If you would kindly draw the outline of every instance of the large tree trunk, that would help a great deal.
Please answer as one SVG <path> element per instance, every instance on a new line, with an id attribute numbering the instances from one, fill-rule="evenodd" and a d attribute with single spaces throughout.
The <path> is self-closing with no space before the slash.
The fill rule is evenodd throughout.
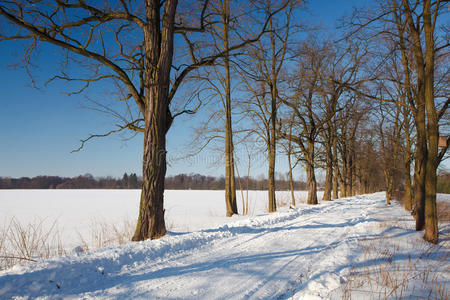
<path id="1" fill-rule="evenodd" d="M 409 34 L 412 38 L 412 48 L 416 64 L 416 70 L 417 80 L 416 84 L 417 88 L 417 94 L 415 98 L 416 102 L 416 109 L 414 118 L 416 126 L 416 132 L 417 138 L 415 156 L 414 191 L 414 207 L 416 222 L 416 230 L 423 230 L 425 225 L 425 183 L 426 179 L 427 151 L 426 123 L 425 112 L 425 62 L 422 50 L 422 44 L 419 30 L 414 23 L 414 18 L 409 5 L 409 1 L 403 0 L 404 11 L 406 15 L 406 20 L 408 24 Z"/>
<path id="2" fill-rule="evenodd" d="M 225 54 L 224 58 L 225 78 L 225 113 L 226 117 L 225 132 L 225 163 L 226 167 L 225 174 L 225 190 L 226 212 L 226 216 L 230 217 L 234 214 L 238 214 L 237 205 L 235 183 L 234 160 L 234 150 L 232 126 L 231 113 L 231 89 L 230 62 L 229 55 Z M 229 47 L 228 41 L 229 25 L 229 1 L 225 0 L 223 3 L 223 12 L 222 16 L 223 26 L 223 33 L 224 51 L 228 51 Z"/>
<path id="3" fill-rule="evenodd" d="M 436 171 L 439 163 L 438 156 L 438 141 L 439 137 L 438 120 L 434 99 L 434 40 L 431 19 L 431 0 L 425 0 L 424 5 L 423 14 L 425 37 L 425 98 L 427 118 L 427 127 L 428 149 L 427 156 L 425 189 L 426 193 L 425 198 L 425 233 L 424 238 L 429 242 L 437 244 L 438 240 L 437 212 L 436 209 L 436 192 L 437 178 Z"/>
<path id="4" fill-rule="evenodd" d="M 308 143 L 308 156 L 306 164 L 308 191 L 307 204 L 318 204 L 317 193 L 317 184 L 315 176 L 314 159 L 314 144 L 311 140 Z"/>
<path id="5" fill-rule="evenodd" d="M 166 231 L 164 216 L 163 200 L 164 196 L 164 182 L 166 170 L 166 143 L 165 138 L 166 122 L 165 118 L 166 114 L 161 114 L 157 113 L 155 118 L 151 118 L 158 126 L 146 126 L 144 142 L 143 169 L 143 181 L 139 212 L 135 233 L 132 240 L 137 241 L 148 239 L 155 239 L 165 235 Z"/>
<path id="6" fill-rule="evenodd" d="M 424 238 L 429 242 L 437 244 L 438 242 L 438 232 L 436 200 L 436 192 L 437 178 L 436 174 L 437 164 L 437 151 L 435 156 L 429 154 L 427 161 L 426 170 L 426 174 L 425 188 L 426 192 L 425 203 L 425 233 Z M 431 149 L 435 146 L 431 144 L 436 143 L 436 150 L 437 148 L 437 139 L 434 143 L 432 135 L 429 138 L 430 144 L 430 149 L 427 150 L 434 153 L 435 152 Z"/>
<path id="7" fill-rule="evenodd" d="M 315 176 L 314 166 L 312 165 L 308 162 L 306 165 L 307 173 L 308 193 L 307 200 L 307 204 L 318 204 L 317 195 L 317 184 Z"/>
<path id="8" fill-rule="evenodd" d="M 425 197 L 425 193 L 426 155 L 427 151 L 425 137 L 422 132 L 423 131 L 418 129 L 423 126 L 424 128 L 424 124 L 417 124 L 417 139 L 415 155 L 414 177 L 414 211 L 416 222 L 416 230 L 420 231 L 424 229 L 424 219 Z"/>
<path id="9" fill-rule="evenodd" d="M 155 0 L 146 2 L 146 16 L 149 22 L 144 30 L 145 48 L 145 63 L 147 70 L 145 77 L 146 84 L 145 88 L 146 102 L 144 117 L 145 123 L 143 161 L 143 183 L 141 195 L 139 214 L 135 231 L 132 241 L 138 241 L 148 239 L 155 239 L 165 235 L 166 231 L 164 216 L 163 198 L 164 194 L 164 182 L 166 171 L 166 134 L 172 122 L 172 118 L 169 111 L 169 97 L 170 73 L 173 55 L 173 42 L 175 15 L 178 0 L 168 0 L 164 8 L 164 19 L 160 29 L 160 2 Z"/>

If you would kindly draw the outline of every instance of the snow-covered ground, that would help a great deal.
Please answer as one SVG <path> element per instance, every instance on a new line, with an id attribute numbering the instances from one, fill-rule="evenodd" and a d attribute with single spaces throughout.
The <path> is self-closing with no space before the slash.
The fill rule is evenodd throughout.
<path id="1" fill-rule="evenodd" d="M 268 299 L 337 299 L 348 298 L 355 299 L 437 298 L 448 299 L 450 278 L 449 224 L 440 224 L 441 242 L 437 245 L 426 244 L 422 239 L 422 233 L 414 231 L 414 222 L 411 216 L 395 203 L 389 207 L 385 205 L 384 192 L 325 202 L 312 207 L 301 203 L 294 209 L 289 209 L 273 214 L 258 213 L 248 218 L 224 219 L 228 223 L 217 226 L 202 224 L 196 219 L 195 210 L 187 211 L 194 223 L 185 231 L 172 230 L 166 237 L 157 240 L 132 243 L 16 266 L 0 273 L 0 298 L 5 299 L 26 297 L 47 299 L 70 298 L 95 299 Z M 194 201 L 190 191 L 182 191 L 177 195 L 184 201 Z M 207 212 L 210 220 L 217 217 L 201 204 L 202 213 Z M 210 199 L 215 199 L 211 192 L 206 192 L 198 197 L 211 195 Z M 168 217 L 170 214 L 170 197 L 167 197 Z M 177 217 L 177 207 L 173 206 L 173 217 Z M 209 200 L 212 208 L 216 200 Z"/>
<path id="2" fill-rule="evenodd" d="M 79 245 L 81 237 L 90 247 L 94 242 L 91 238 L 97 226 L 115 224 L 122 227 L 124 223 L 134 223 L 137 218 L 140 196 L 140 190 L 0 190 L 0 228 L 7 227 L 13 216 L 21 225 L 43 223 L 44 227 L 49 228 L 54 225 L 60 233 L 62 244 L 65 248 L 73 248 Z M 166 224 L 170 231 L 181 232 L 204 229 L 225 224 L 231 220 L 225 216 L 224 191 L 186 190 L 165 190 L 165 196 Z M 268 202 L 267 191 L 249 191 L 249 216 L 257 215 L 267 212 Z M 290 202 L 290 192 L 284 191 L 277 191 L 277 201 L 287 207 Z M 295 194 L 298 202 L 306 201 L 307 192 L 298 190 Z M 241 193 L 237 192 L 238 208 L 242 213 Z M 235 216 L 236 220 L 248 217 Z M 319 197 L 322 198 L 323 192 L 319 192 Z M 244 200 L 247 196 L 245 190 Z"/>

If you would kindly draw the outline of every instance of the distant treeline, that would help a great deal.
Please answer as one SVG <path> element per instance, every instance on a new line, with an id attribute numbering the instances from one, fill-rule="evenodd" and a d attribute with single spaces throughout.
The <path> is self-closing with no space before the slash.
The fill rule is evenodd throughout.
<path id="1" fill-rule="evenodd" d="M 181 174 L 175 176 L 167 177 L 165 180 L 165 185 L 166 189 L 175 189 L 182 190 L 186 189 L 213 190 L 221 190 L 225 189 L 225 177 L 220 177 L 206 176 L 198 174 Z M 267 183 L 267 179 L 263 178 L 259 179 L 243 177 L 236 180 L 236 187 L 239 191 L 239 188 L 253 190 L 267 190 L 268 186 Z M 289 181 L 285 179 L 276 179 L 276 188 L 279 190 L 290 190 Z M 307 186 L 305 182 L 295 181 L 294 184 L 294 189 L 299 190 L 305 190 Z"/>
<path id="2" fill-rule="evenodd" d="M 104 177 L 97 178 L 89 174 L 77 176 L 72 178 L 55 176 L 43 176 L 14 178 L 0 177 L 0 189 L 140 189 L 143 180 L 134 173 L 130 174 L 125 173 L 122 178 Z M 170 176 L 165 179 L 165 188 L 170 189 L 183 190 L 187 189 L 208 190 L 223 190 L 225 187 L 225 177 L 219 177 L 207 176 L 196 174 L 182 174 L 174 176 Z M 244 177 L 236 181 L 236 187 L 239 189 L 262 190 L 267 190 L 267 180 L 263 178 L 258 179 Z M 289 190 L 289 181 L 286 179 L 277 179 L 276 184 L 278 190 Z M 297 190 L 306 190 L 306 182 L 294 181 L 294 188 Z"/>
<path id="3" fill-rule="evenodd" d="M 75 177 L 44 176 L 13 178 L 0 177 L 0 189 L 137 189 L 141 187 L 142 183 L 135 173 L 129 175 L 125 173 L 121 179 L 110 177 L 102 177 L 96 178 L 89 174 L 82 175 Z"/>

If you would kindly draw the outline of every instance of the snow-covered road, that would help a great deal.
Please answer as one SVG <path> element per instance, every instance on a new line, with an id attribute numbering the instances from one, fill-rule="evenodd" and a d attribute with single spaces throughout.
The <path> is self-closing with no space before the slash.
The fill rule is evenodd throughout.
<path id="1" fill-rule="evenodd" d="M 112 298 L 129 299 L 282 299 L 290 298 L 306 299 L 338 297 L 339 292 L 350 271 L 350 267 L 361 262 L 364 253 L 360 241 L 389 236 L 393 239 L 401 239 L 405 249 L 413 259 L 415 254 L 408 246 L 408 241 L 420 240 L 420 234 L 403 226 L 380 226 L 380 223 L 401 222 L 413 228 L 412 218 L 397 205 L 386 207 L 383 192 L 322 203 L 315 206 L 302 205 L 293 210 L 238 221 L 219 227 L 190 233 L 171 233 L 162 239 L 107 248 L 78 255 L 57 258 L 33 264 L 18 266 L 0 273 L 0 299 L 7 299 L 19 296 L 39 297 L 53 299 L 57 298 L 108 299 Z M 449 263 L 447 259 L 440 278 L 444 283 L 449 281 Z M 448 242 L 443 249 L 448 253 Z"/>

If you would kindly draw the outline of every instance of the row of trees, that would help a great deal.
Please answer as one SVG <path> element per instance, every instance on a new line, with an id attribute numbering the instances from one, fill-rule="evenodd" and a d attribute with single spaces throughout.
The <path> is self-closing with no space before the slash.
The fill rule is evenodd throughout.
<path id="1" fill-rule="evenodd" d="M 210 145 L 223 148 L 225 170 L 225 198 L 228 216 L 238 213 L 236 201 L 236 174 L 244 158 L 235 156 L 235 147 L 245 147 L 248 157 L 247 175 L 251 168 L 251 158 L 254 153 L 266 153 L 268 173 L 269 212 L 276 212 L 275 179 L 277 155 L 284 153 L 288 159 L 291 191 L 293 188 L 293 168 L 301 165 L 306 169 L 309 205 L 318 203 L 316 174 L 318 167 L 326 171 L 324 200 L 386 189 L 388 205 L 395 187 L 402 183 L 405 188 L 405 209 L 415 209 L 417 231 L 425 228 L 425 239 L 436 244 L 438 240 L 436 205 L 437 168 L 448 148 L 449 137 L 439 149 L 439 136 L 444 135 L 450 100 L 448 89 L 448 28 L 440 24 L 446 5 L 438 0 L 397 0 L 377 2 L 363 13 L 356 13 L 341 26 L 341 33 L 331 38 L 320 35 L 317 29 L 298 22 L 305 5 L 302 1 L 253 0 L 249 1 L 209 0 L 181 2 L 175 0 L 123 1 L 92 3 L 80 0 L 16 1 L 0 1 L 0 15 L 10 25 L 1 31 L 1 40 L 29 41 L 24 53 L 25 68 L 29 68 L 35 51 L 43 42 L 62 50 L 63 70 L 49 81 L 62 80 L 84 84 L 74 92 L 79 94 L 94 83 L 108 81 L 117 88 L 118 98 L 125 108 L 120 112 L 100 106 L 119 120 L 118 128 L 104 134 L 92 135 L 82 141 L 80 150 L 89 139 L 128 130 L 144 133 L 144 140 L 141 206 L 133 240 L 161 237 L 165 234 L 163 194 L 165 187 L 166 159 L 166 135 L 174 119 L 178 116 L 202 111 L 206 121 L 198 131 L 198 152 Z M 205 115 L 204 105 L 210 108 L 210 116 Z M 413 163 L 414 169 L 413 179 L 410 170 Z"/>
<path id="2" fill-rule="evenodd" d="M 126 172 L 120 180 L 109 176 L 96 178 L 89 174 L 82 175 L 70 178 L 69 177 L 51 176 L 38 176 L 30 178 L 29 177 L 11 178 L 0 177 L 0 189 L 137 189 L 141 187 L 142 181 L 134 172 L 129 175 Z"/>
<path id="3" fill-rule="evenodd" d="M 137 189 L 142 187 L 142 177 L 138 177 L 134 172 L 129 175 L 125 173 L 122 178 L 106 177 L 94 177 L 90 174 L 81 175 L 72 178 L 55 176 L 44 176 L 13 178 L 0 177 L 0 189 Z M 165 178 L 165 185 L 166 189 L 175 190 L 225 190 L 225 177 L 206 176 L 198 174 L 178 174 L 180 175 L 170 176 Z M 236 180 L 235 185 L 244 190 L 267 190 L 268 184 L 265 178 L 260 176 L 259 178 L 243 177 Z M 278 189 L 283 190 L 290 190 L 290 182 L 283 176 L 277 176 L 276 183 Z M 295 190 L 304 190 L 306 187 L 306 182 L 294 181 L 293 186 Z"/>
<path id="4" fill-rule="evenodd" d="M 304 33 L 306 29 L 291 21 L 292 13 L 298 6 L 293 2 L 269 22 L 270 32 L 247 47 L 240 56 L 231 58 L 235 82 L 236 98 L 231 104 L 239 120 L 233 123 L 238 129 L 233 131 L 226 125 L 230 116 L 221 114 L 222 106 L 212 109 L 212 115 L 199 131 L 199 139 L 203 139 L 202 148 L 214 139 L 223 138 L 225 142 L 225 157 L 232 157 L 235 144 L 228 146 L 230 134 L 250 144 L 264 145 L 256 151 L 265 151 L 268 170 L 269 211 L 276 211 L 274 175 L 276 156 L 282 153 L 287 154 L 290 174 L 296 165 L 302 165 L 307 173 L 308 204 L 318 204 L 316 171 L 319 167 L 326 172 L 324 201 L 384 189 L 389 205 L 395 189 L 404 189 L 405 209 L 414 211 L 417 231 L 425 229 L 425 239 L 436 244 L 438 240 L 436 204 L 437 170 L 447 151 L 450 139 L 448 107 L 450 103 L 448 61 L 449 57 L 448 28 L 439 22 L 446 11 L 446 5 L 440 1 L 394 1 L 378 2 L 363 13 L 357 12 L 342 24 L 340 38 L 299 37 L 298 31 Z M 226 95 L 230 87 L 213 85 L 218 75 L 217 69 L 208 79 L 218 96 Z M 227 210 L 227 215 L 235 213 L 231 204 Z M 411 176 L 411 168 L 414 163 L 414 176 Z M 293 205 L 295 200 L 292 192 Z"/>

